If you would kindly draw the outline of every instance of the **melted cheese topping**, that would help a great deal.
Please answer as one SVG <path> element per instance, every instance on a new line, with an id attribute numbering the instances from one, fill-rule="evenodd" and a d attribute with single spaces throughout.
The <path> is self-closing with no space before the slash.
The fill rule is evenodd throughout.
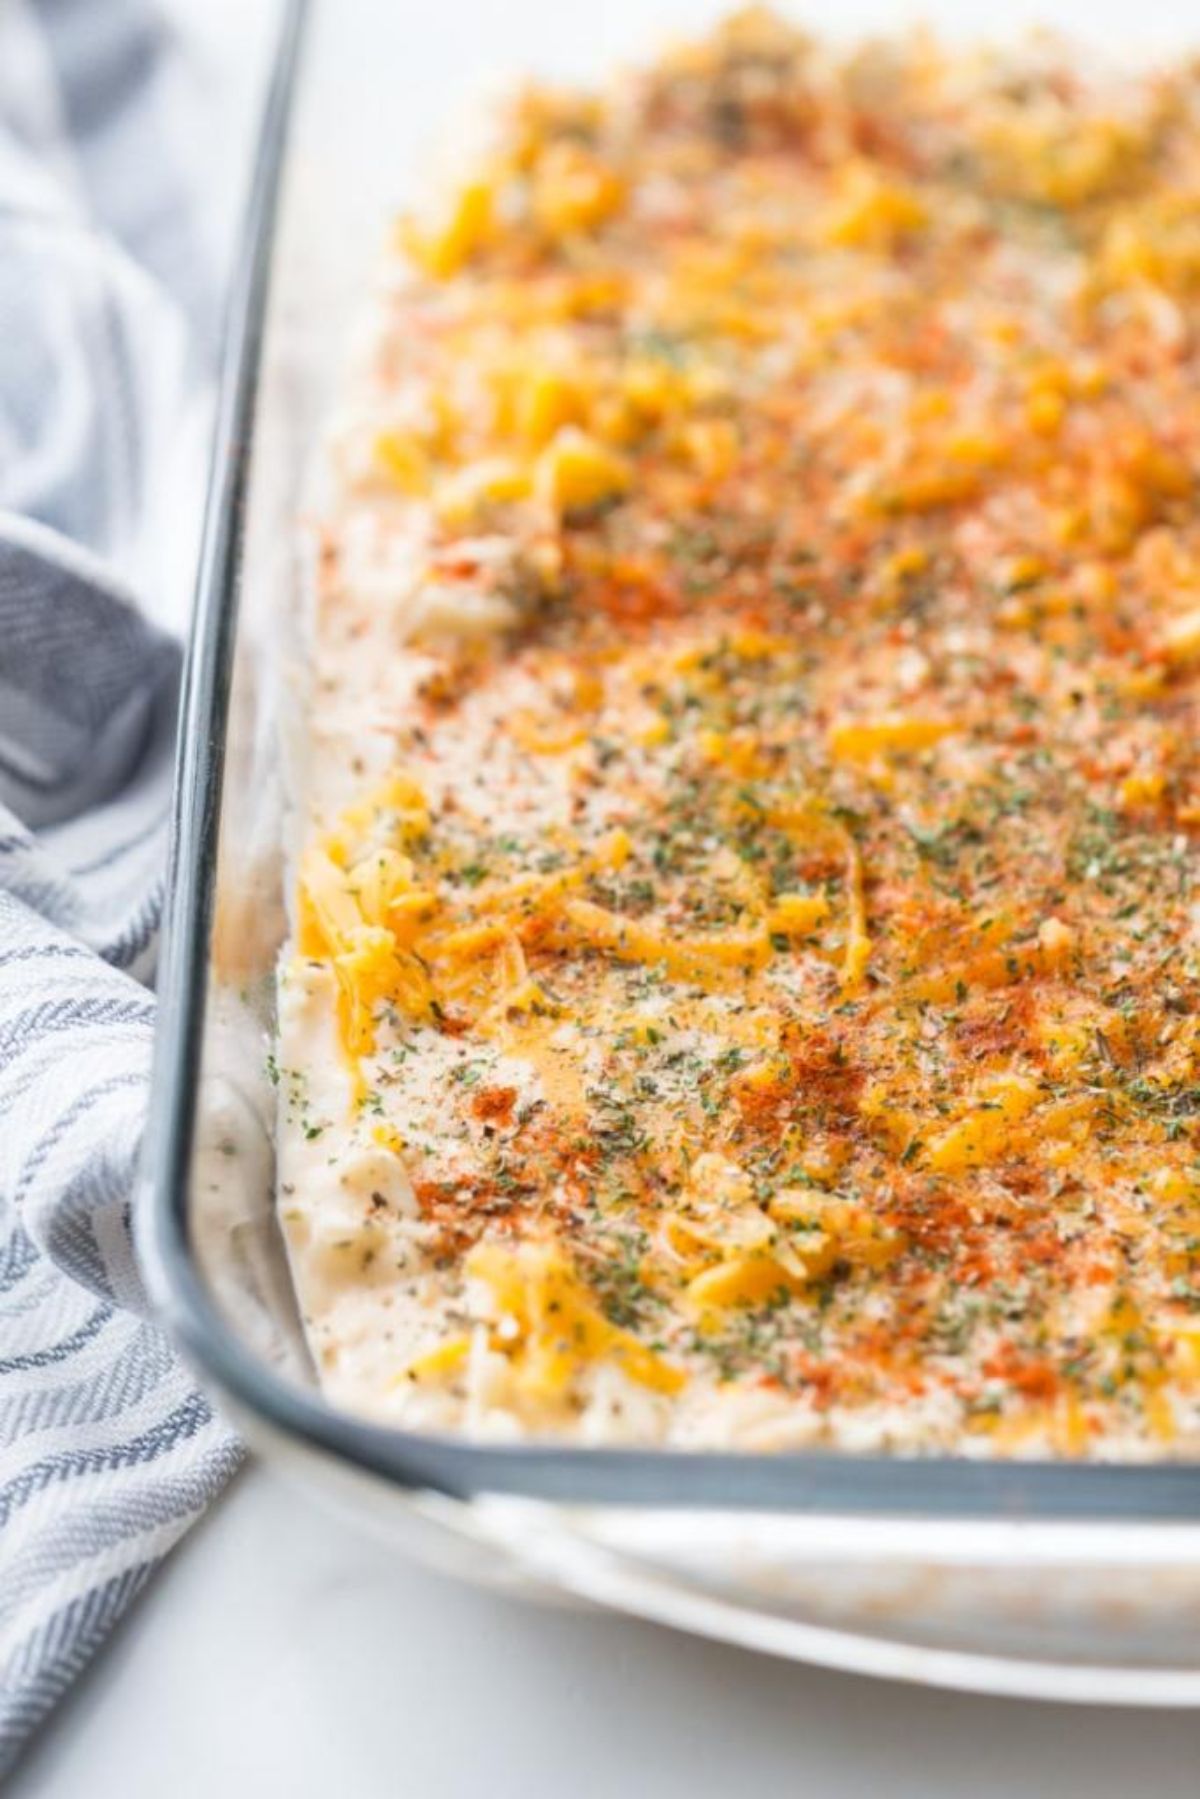
<path id="1" fill-rule="evenodd" d="M 1044 43 L 1004 58 L 943 51 L 924 36 L 836 56 L 758 12 L 598 95 L 529 90 L 512 105 L 486 165 L 437 216 L 403 222 L 367 381 L 338 445 L 338 501 L 323 525 L 308 831 L 280 987 L 281 1211 L 320 1377 L 333 1399 L 376 1417 L 497 1437 L 559 1433 L 587 1441 L 859 1446 L 1135 1456 L 1194 1451 L 1200 1414 L 1200 1025 L 1197 1021 L 1200 601 L 1200 86 L 1192 69 L 1115 79 Z"/>

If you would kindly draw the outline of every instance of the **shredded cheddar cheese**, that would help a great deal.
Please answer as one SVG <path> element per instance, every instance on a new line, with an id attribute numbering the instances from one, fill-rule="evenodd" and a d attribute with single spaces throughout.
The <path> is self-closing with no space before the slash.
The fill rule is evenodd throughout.
<path id="1" fill-rule="evenodd" d="M 1195 1453 L 1200 1437 L 1200 90 L 1197 67 L 1114 72 L 1044 40 L 1000 54 L 949 50 L 923 35 L 837 52 L 754 10 L 597 94 L 527 88 L 510 103 L 483 170 L 399 230 L 379 331 L 336 454 L 336 500 L 321 525 L 311 732 L 290 943 L 280 973 L 280 1206 L 316 1362 L 329 1395 L 381 1419 L 489 1436 L 572 1435 L 585 1442 L 766 1443 L 1121 1457 Z"/>

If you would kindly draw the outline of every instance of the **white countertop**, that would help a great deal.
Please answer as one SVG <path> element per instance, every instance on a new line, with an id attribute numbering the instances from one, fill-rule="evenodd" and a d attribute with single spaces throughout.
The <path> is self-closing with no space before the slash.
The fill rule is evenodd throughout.
<path id="1" fill-rule="evenodd" d="M 244 1476 L 155 1581 L 15 1775 L 5 1799 L 450 1799 L 690 1799 L 787 1792 L 815 1799 L 1031 1799 L 1193 1799 L 1200 1788 L 1200 1715 L 1066 1708 L 943 1694 L 792 1666 L 605 1615 L 549 1609 L 471 1589 L 397 1559 L 257 1468 Z"/>

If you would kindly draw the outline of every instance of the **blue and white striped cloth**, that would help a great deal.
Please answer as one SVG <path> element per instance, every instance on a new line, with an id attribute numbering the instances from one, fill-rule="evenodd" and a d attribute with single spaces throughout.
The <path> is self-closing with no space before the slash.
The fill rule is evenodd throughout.
<path id="1" fill-rule="evenodd" d="M 0 10 L 0 1773 L 167 1551 L 233 1471 L 238 1451 L 142 1309 L 129 1235 L 129 1202 L 143 1116 L 153 1007 L 150 991 L 159 918 L 180 651 L 177 634 L 198 531 L 218 283 L 190 182 L 188 146 L 202 141 L 189 62 L 154 0 L 7 0 Z"/>

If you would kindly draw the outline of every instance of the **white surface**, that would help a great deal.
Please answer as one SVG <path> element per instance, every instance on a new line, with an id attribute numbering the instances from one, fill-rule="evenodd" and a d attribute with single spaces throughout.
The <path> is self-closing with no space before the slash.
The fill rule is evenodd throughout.
<path id="1" fill-rule="evenodd" d="M 159 1578 L 17 1772 L 5 1799 L 515 1799 L 737 1799 L 787 1793 L 813 1799 L 993 1799 L 1193 1799 L 1200 1788 L 1200 1715 L 1086 1711 L 930 1693 L 772 1662 L 608 1616 L 549 1610 L 475 1591 L 393 1559 L 257 1469 L 245 1477 Z"/>

